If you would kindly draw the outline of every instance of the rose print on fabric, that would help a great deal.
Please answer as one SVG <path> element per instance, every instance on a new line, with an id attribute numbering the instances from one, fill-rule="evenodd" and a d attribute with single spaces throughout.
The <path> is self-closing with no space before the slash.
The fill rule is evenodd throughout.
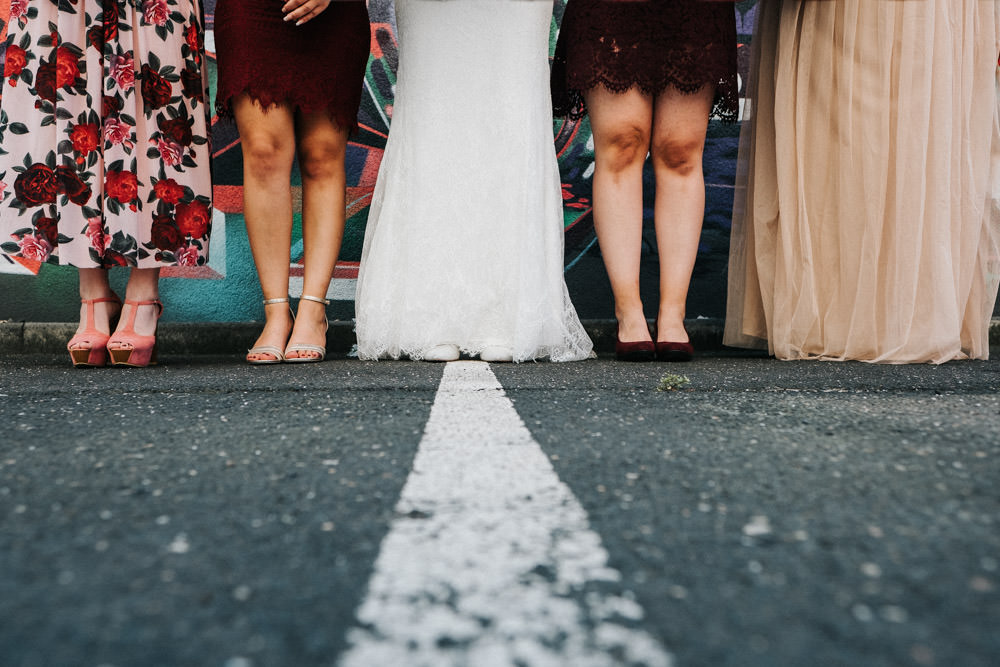
<path id="1" fill-rule="evenodd" d="M 128 93 L 134 86 L 135 79 L 134 60 L 131 54 L 120 54 L 111 56 L 110 67 L 110 76 L 121 93 Z"/>
<path id="2" fill-rule="evenodd" d="M 207 263 L 212 211 L 201 7 L 195 0 L 12 0 L 0 112 L 0 250 L 15 257 L 85 267 L 132 266 L 150 268 L 170 265 L 199 266 Z"/>
<path id="3" fill-rule="evenodd" d="M 23 27 L 29 19 L 37 17 L 38 13 L 37 8 L 31 6 L 30 0 L 11 0 L 10 7 L 10 20 L 17 23 L 19 27 Z"/>
<path id="4" fill-rule="evenodd" d="M 61 190 L 69 201 L 80 206 L 90 203 L 92 192 L 90 186 L 83 182 L 76 172 L 75 168 L 71 166 L 61 165 L 56 168 L 56 176 Z"/>
<path id="5" fill-rule="evenodd" d="M 166 26 L 169 18 L 169 11 L 166 0 L 146 0 L 143 4 L 143 17 L 145 22 L 160 27 Z"/>
<path id="6" fill-rule="evenodd" d="M 117 208 L 116 203 L 127 206 L 133 210 L 137 210 L 136 200 L 139 188 L 137 176 L 133 171 L 127 171 L 111 167 L 106 174 L 105 191 L 108 201 L 109 208 Z"/>
<path id="7" fill-rule="evenodd" d="M 14 190 L 17 200 L 23 207 L 28 208 L 36 207 L 55 202 L 59 184 L 54 169 L 43 163 L 35 163 L 20 171 L 14 182 Z"/>
<path id="8" fill-rule="evenodd" d="M 127 153 L 130 153 L 135 144 L 133 139 L 134 135 L 134 127 L 122 121 L 120 118 L 107 118 L 104 122 L 104 140 L 113 146 L 118 145 L 125 147 Z"/>
<path id="9" fill-rule="evenodd" d="M 76 159 L 79 164 L 83 164 L 88 156 L 97 151 L 100 146 L 100 126 L 94 123 L 82 123 L 71 127 L 69 133 L 73 150 L 78 156 Z"/>
<path id="10" fill-rule="evenodd" d="M 30 85 L 32 80 L 31 72 L 28 68 L 29 60 L 33 55 L 18 44 L 8 44 L 5 56 L 4 73 L 9 85 L 14 86 L 18 85 L 18 81 L 22 81 Z M 24 42 L 29 41 L 26 36 Z"/>
<path id="11" fill-rule="evenodd" d="M 144 64 L 141 69 L 142 85 L 142 98 L 148 108 L 157 109 L 166 105 L 170 100 L 172 96 L 172 88 L 170 80 L 148 64 Z"/>

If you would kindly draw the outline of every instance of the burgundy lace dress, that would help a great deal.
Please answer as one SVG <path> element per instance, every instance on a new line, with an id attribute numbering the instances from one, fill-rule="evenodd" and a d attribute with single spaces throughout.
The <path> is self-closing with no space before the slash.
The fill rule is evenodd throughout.
<path id="1" fill-rule="evenodd" d="M 600 84 L 613 92 L 624 92 L 635 86 L 648 95 L 656 95 L 669 87 L 692 94 L 708 83 L 717 86 L 713 112 L 726 119 L 735 120 L 738 110 L 737 53 L 735 11 L 732 3 L 697 0 L 569 0 L 562 23 L 552 71 L 553 104 L 557 115 L 578 118 L 586 113 L 582 94 Z"/>
<path id="2" fill-rule="evenodd" d="M 370 31 L 365 0 L 343 0 L 331 3 L 322 14 L 301 26 L 283 21 L 282 2 L 275 0 L 218 0 L 215 16 L 215 34 L 218 63 L 218 85 L 217 106 L 220 113 L 230 114 L 233 98 L 245 93 L 265 107 L 283 102 L 304 112 L 326 111 L 342 127 L 355 128 L 370 44 Z"/>

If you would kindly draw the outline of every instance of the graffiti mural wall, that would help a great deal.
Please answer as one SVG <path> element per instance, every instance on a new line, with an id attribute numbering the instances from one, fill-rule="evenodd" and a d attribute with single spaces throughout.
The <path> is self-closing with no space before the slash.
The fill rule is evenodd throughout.
<path id="1" fill-rule="evenodd" d="M 238 134 L 231 122 L 215 118 L 213 126 L 216 212 L 210 264 L 183 275 L 178 268 L 164 274 L 163 291 L 168 307 L 166 318 L 175 321 L 242 321 L 260 318 L 259 293 L 242 216 L 242 159 Z M 360 129 L 348 149 L 348 223 L 341 255 L 329 296 L 335 301 L 330 313 L 341 320 L 352 318 L 354 285 L 371 196 L 391 123 L 397 54 L 393 0 L 369 0 L 373 45 L 359 115 Z M 583 318 L 612 317 L 610 293 L 593 230 L 591 196 L 593 165 L 592 139 L 588 122 L 554 121 L 553 132 L 563 177 L 566 277 L 574 300 Z M 689 304 L 689 315 L 719 317 L 724 313 L 725 276 L 739 126 L 712 121 L 706 153 L 708 200 L 704 231 Z M 72 268 L 45 265 L 36 276 L 26 275 L 39 269 L 0 261 L 0 289 L 6 294 L 0 305 L 0 319 L 39 321 L 72 321 L 78 313 L 71 297 L 76 278 Z M 655 305 L 657 262 L 652 226 L 652 176 L 647 174 L 647 221 L 643 254 L 643 288 L 648 304 Z M 735 2 L 740 40 L 740 68 L 745 70 L 756 0 Z M 301 292 L 301 236 L 296 224 L 291 271 L 293 296 Z M 553 49 L 566 0 L 555 0 L 550 44 Z M 206 0 L 207 49 L 214 52 L 212 29 L 215 0 Z M 211 93 L 215 93 L 214 53 L 210 53 Z M 62 303 L 49 303 L 48 294 L 67 294 Z M 8 9 L 2 9 L 0 15 L 5 20 Z M 299 185 L 297 173 L 292 184 Z"/>

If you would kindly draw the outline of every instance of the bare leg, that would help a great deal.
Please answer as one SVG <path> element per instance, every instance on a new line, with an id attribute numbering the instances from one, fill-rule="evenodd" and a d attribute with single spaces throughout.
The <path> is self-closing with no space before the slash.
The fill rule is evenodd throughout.
<path id="1" fill-rule="evenodd" d="M 244 160 L 244 208 L 247 231 L 264 299 L 283 298 L 287 297 L 292 223 L 292 204 L 290 178 L 295 149 L 295 120 L 291 109 L 281 106 L 264 110 L 245 95 L 234 101 L 234 111 L 241 138 Z M 265 327 L 253 347 L 264 345 L 284 349 L 292 327 L 292 317 L 287 304 L 280 303 L 265 306 Z M 274 355 L 264 353 L 247 356 L 248 360 L 274 359 Z"/>
<path id="2" fill-rule="evenodd" d="M 613 292 L 620 339 L 625 342 L 651 340 L 641 302 L 639 285 L 643 212 L 642 171 L 649 148 L 652 123 L 653 101 L 635 88 L 621 95 L 613 93 L 602 86 L 598 86 L 587 93 L 586 98 L 595 140 L 594 211 L 595 227 L 604 261 Z"/>
<path id="3" fill-rule="evenodd" d="M 345 158 L 349 129 L 337 126 L 325 112 L 298 116 L 297 144 L 303 187 L 303 209 L 304 279 L 303 294 L 322 298 L 326 296 L 340 249 L 346 220 L 346 189 Z M 327 323 L 326 309 L 323 304 L 308 300 L 300 300 L 298 314 L 288 345 L 301 344 L 325 346 Z M 319 357 L 315 351 L 296 350 L 289 353 L 289 358 Z"/>
<path id="4" fill-rule="evenodd" d="M 656 179 L 655 219 L 660 265 L 660 298 L 657 322 L 657 341 L 688 342 L 688 336 L 684 326 L 687 294 L 697 254 L 705 208 L 705 187 L 702 163 L 706 132 L 715 88 L 708 85 L 697 93 L 685 94 L 670 87 L 656 99 L 651 153 Z"/>

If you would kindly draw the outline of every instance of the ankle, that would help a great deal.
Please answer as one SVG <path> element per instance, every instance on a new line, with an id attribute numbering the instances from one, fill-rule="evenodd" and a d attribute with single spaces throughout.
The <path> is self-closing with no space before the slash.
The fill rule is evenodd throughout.
<path id="1" fill-rule="evenodd" d="M 149 302 L 159 301 L 159 295 L 158 290 L 128 290 L 126 293 L 125 300 L 130 302 L 147 304 Z"/>
<path id="2" fill-rule="evenodd" d="M 108 298 L 117 298 L 117 296 L 113 290 L 108 285 L 100 286 L 90 286 L 86 287 L 82 285 L 80 287 L 79 293 L 81 301 L 85 301 Z"/>
<path id="3" fill-rule="evenodd" d="M 665 312 L 661 311 L 658 315 L 656 323 L 657 332 L 676 332 L 685 330 L 685 314 L 683 309 L 679 311 L 675 310 L 671 312 Z"/>
<path id="4" fill-rule="evenodd" d="M 316 324 L 321 324 L 328 320 L 326 308 L 326 304 L 321 303 L 310 300 L 301 299 L 298 304 L 297 319 Z"/>
<path id="5" fill-rule="evenodd" d="M 682 325 L 686 317 L 686 308 L 684 304 L 678 306 L 674 306 L 661 304 L 658 310 L 657 317 L 657 325 L 671 326 Z"/>
<path id="6" fill-rule="evenodd" d="M 277 330 L 287 332 L 291 330 L 294 324 L 294 320 L 290 312 L 286 307 L 283 312 L 270 312 L 270 308 L 266 313 L 264 327 L 265 330 Z"/>
<path id="7" fill-rule="evenodd" d="M 625 307 L 616 304 L 615 311 L 615 318 L 621 324 L 635 325 L 646 322 L 646 317 L 640 301 L 639 303 L 629 304 Z"/>
<path id="8" fill-rule="evenodd" d="M 648 323 L 642 312 L 625 314 L 619 312 L 616 317 L 618 326 L 619 340 L 626 341 L 638 341 L 651 340 Z"/>
<path id="9" fill-rule="evenodd" d="M 656 337 L 658 342 L 688 342 L 689 336 L 682 320 L 673 319 L 671 320 L 659 320 L 656 329 L 657 335 Z"/>

